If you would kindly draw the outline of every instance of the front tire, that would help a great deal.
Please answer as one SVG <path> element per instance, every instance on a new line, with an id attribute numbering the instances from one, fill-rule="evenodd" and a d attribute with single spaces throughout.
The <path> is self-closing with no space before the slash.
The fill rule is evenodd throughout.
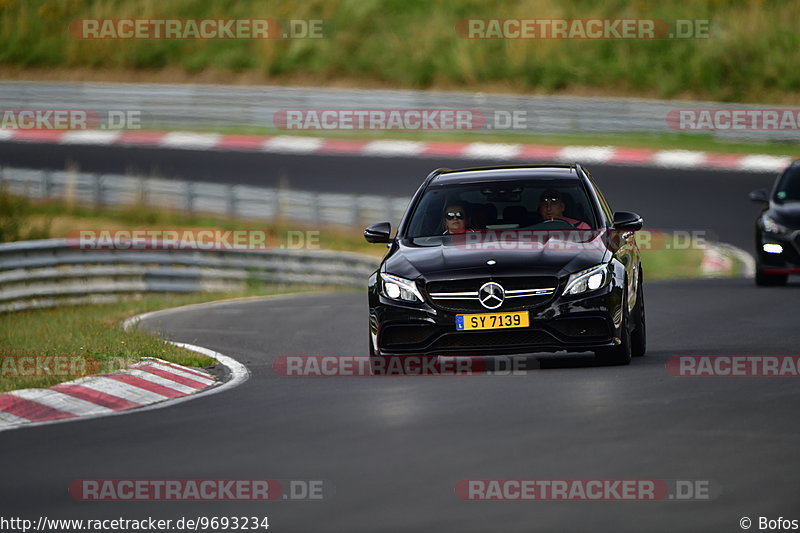
<path id="1" fill-rule="evenodd" d="M 646 318 L 644 298 L 644 293 L 641 274 L 640 272 L 637 294 L 637 300 L 635 306 L 635 310 L 637 318 L 636 327 L 631 335 L 631 353 L 632 357 L 640 357 L 645 355 L 646 351 Z"/>
<path id="2" fill-rule="evenodd" d="M 760 269 L 756 269 L 755 282 L 757 286 L 782 286 L 787 284 L 788 274 L 766 274 Z"/>
<path id="3" fill-rule="evenodd" d="M 627 308 L 627 297 L 625 294 L 622 301 L 623 309 L 623 314 L 622 323 L 620 327 L 620 344 L 612 347 L 603 348 L 595 352 L 596 359 L 602 364 L 607 365 L 627 365 L 631 364 L 632 352 L 631 334 L 629 328 L 629 314 Z"/>

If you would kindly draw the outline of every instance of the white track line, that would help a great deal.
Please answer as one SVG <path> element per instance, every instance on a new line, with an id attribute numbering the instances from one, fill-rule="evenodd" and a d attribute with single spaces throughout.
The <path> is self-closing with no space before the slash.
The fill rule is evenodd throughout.
<path id="1" fill-rule="evenodd" d="M 462 154 L 463 157 L 473 158 L 506 159 L 512 159 L 518 156 L 522 149 L 522 145 L 518 144 L 488 143 L 475 142 L 467 144 Z"/>
<path id="2" fill-rule="evenodd" d="M 669 168 L 695 168 L 700 167 L 705 160 L 706 156 L 704 152 L 681 150 L 666 150 L 656 152 L 652 160 L 653 164 L 658 167 Z"/>
<path id="3" fill-rule="evenodd" d="M 557 159 L 561 161 L 585 163 L 604 163 L 612 159 L 615 153 L 615 148 L 610 146 L 566 146 L 558 152 Z"/>
<path id="4" fill-rule="evenodd" d="M 312 137 L 277 136 L 267 140 L 263 145 L 262 151 L 281 153 L 313 153 L 319 151 L 324 143 L 324 139 Z"/>
<path id="5" fill-rule="evenodd" d="M 159 141 L 159 146 L 164 147 L 191 149 L 204 149 L 211 148 L 217 145 L 221 139 L 221 135 L 217 134 L 206 134 L 186 132 L 169 132 Z"/>
<path id="6" fill-rule="evenodd" d="M 761 172 L 759 171 L 778 172 L 782 170 L 791 163 L 792 159 L 788 157 L 764 155 L 746 155 L 738 162 L 738 169 L 748 171 Z"/>
<path id="7" fill-rule="evenodd" d="M 106 145 L 113 144 L 121 135 L 120 131 L 83 130 L 82 130 L 76 131 L 68 131 L 62 134 L 59 143 L 64 144 L 77 144 L 100 145 Z"/>
<path id="8" fill-rule="evenodd" d="M 425 148 L 427 143 L 410 141 L 397 141 L 381 140 L 371 142 L 366 145 L 361 152 L 363 155 L 382 156 L 414 156 L 420 154 Z"/>

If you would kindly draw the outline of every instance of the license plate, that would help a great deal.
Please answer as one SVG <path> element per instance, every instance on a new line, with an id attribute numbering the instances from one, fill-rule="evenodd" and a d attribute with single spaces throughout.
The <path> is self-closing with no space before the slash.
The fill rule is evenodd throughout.
<path id="1" fill-rule="evenodd" d="M 456 329 L 460 331 L 471 330 L 502 329 L 510 328 L 529 327 L 529 314 L 527 310 L 522 312 L 479 314 L 456 315 Z"/>

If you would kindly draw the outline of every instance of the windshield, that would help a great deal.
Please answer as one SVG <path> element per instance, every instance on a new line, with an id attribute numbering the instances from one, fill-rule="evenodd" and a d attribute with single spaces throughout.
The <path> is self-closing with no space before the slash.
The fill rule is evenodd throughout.
<path id="1" fill-rule="evenodd" d="M 779 182 L 775 195 L 775 199 L 783 202 L 792 201 L 800 201 L 800 167 L 794 166 L 786 170 Z"/>
<path id="2" fill-rule="evenodd" d="M 503 182 L 498 181 L 474 183 L 434 184 L 428 187 L 413 214 L 408 227 L 407 238 L 414 238 L 490 230 L 521 229 L 547 230 L 582 229 L 597 229 L 594 211 L 579 180 L 532 179 Z"/>

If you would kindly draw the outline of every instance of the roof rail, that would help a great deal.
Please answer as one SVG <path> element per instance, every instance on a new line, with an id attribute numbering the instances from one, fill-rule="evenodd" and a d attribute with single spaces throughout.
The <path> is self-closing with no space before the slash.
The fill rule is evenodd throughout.
<path id="1" fill-rule="evenodd" d="M 434 170 L 427 176 L 426 181 L 427 181 L 442 173 L 443 172 L 448 172 L 452 170 L 453 169 L 445 168 L 438 168 Z"/>

